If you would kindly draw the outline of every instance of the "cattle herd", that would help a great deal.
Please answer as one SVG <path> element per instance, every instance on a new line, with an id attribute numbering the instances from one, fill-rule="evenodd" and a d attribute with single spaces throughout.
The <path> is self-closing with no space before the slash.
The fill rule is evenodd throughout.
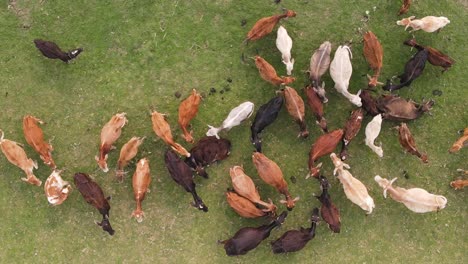
<path id="1" fill-rule="evenodd" d="M 310 228 L 288 231 L 271 244 L 274 254 L 301 250 L 314 236 L 320 216 L 334 233 L 340 233 L 340 212 L 333 202 L 328 192 L 329 186 L 328 180 L 321 172 L 320 158 L 329 155 L 335 168 L 334 173 L 342 184 L 346 197 L 368 214 L 372 213 L 375 205 L 364 184 L 350 173 L 350 166 L 344 162 L 348 157 L 348 145 L 360 130 L 364 115 L 370 115 L 373 119 L 365 126 L 365 144 L 381 158 L 384 154 L 383 146 L 374 145 L 383 122 L 402 122 L 398 127 L 400 145 L 408 152 L 416 156 L 424 163 L 428 162 L 428 156 L 417 148 L 414 138 L 405 122 L 417 119 L 430 110 L 435 102 L 431 100 L 419 103 L 399 97 L 391 92 L 408 86 L 422 74 L 427 61 L 433 65 L 442 67 L 446 71 L 454 62 L 451 58 L 434 48 L 418 44 L 414 38 L 404 42 L 418 51 L 405 65 L 398 84 L 394 84 L 389 81 L 384 85 L 378 81 L 382 67 L 383 49 L 376 35 L 370 31 L 363 34 L 364 55 L 373 73 L 369 78 L 368 87 L 354 95 L 347 91 L 352 73 L 352 51 L 348 44 L 339 45 L 331 59 L 332 44 L 328 41 L 323 42 L 311 55 L 309 73 L 310 82 L 303 91 L 317 124 L 324 133 L 315 140 L 309 154 L 309 176 L 318 180 L 322 192 L 317 198 L 321 203 L 321 208 L 313 208 Z M 283 105 L 299 127 L 298 137 L 306 139 L 309 135 L 305 120 L 305 105 L 302 98 L 295 89 L 288 86 L 296 78 L 278 76 L 273 66 L 257 54 L 254 59 L 261 78 L 280 89 L 276 96 L 258 108 L 251 126 L 251 141 L 254 147 L 252 161 L 261 179 L 285 197 L 280 201 L 288 210 L 277 215 L 277 206 L 270 200 L 266 201 L 261 198 L 254 183 L 241 166 L 232 166 L 229 171 L 233 186 L 225 194 L 228 203 L 236 213 L 245 218 L 270 217 L 271 223 L 255 227 L 243 227 L 233 237 L 219 242 L 223 244 L 227 255 L 242 255 L 253 249 L 269 236 L 271 231 L 282 224 L 299 199 L 290 194 L 287 183 L 279 166 L 262 153 L 262 133 L 276 120 Z M 170 147 L 164 154 L 164 160 L 170 175 L 174 181 L 193 196 L 192 206 L 207 213 L 208 207 L 196 191 L 196 185 L 193 179 L 195 174 L 208 178 L 205 167 L 229 157 L 231 142 L 219 136 L 222 130 L 226 132 L 239 125 L 254 113 L 254 103 L 247 101 L 232 109 L 219 127 L 209 126 L 206 136 L 198 140 L 189 151 L 174 140 L 169 123 L 165 115 L 153 110 L 151 114 L 152 127 L 156 135 Z M 72 189 L 70 184 L 62 179 L 52 156 L 53 146 L 45 141 L 42 130 L 39 125 L 43 123 L 39 118 L 27 114 L 23 119 L 23 130 L 26 141 L 40 156 L 41 160 L 53 170 L 43 186 L 50 205 L 60 205 L 65 201 Z M 402 203 L 413 212 L 422 213 L 440 210 L 446 206 L 447 200 L 444 196 L 432 194 L 420 188 L 407 189 L 393 186 L 396 179 L 388 180 L 376 174 L 375 181 L 382 188 L 385 198 L 388 192 L 392 199 Z M 335 84 L 335 89 L 357 107 L 351 114 L 343 128 L 329 131 L 322 104 L 327 103 L 325 84 L 320 78 L 328 71 Z M 74 184 L 85 200 L 98 209 L 104 218 L 97 224 L 110 234 L 114 234 L 109 219 L 110 204 L 101 187 L 86 173 L 79 172 L 74 175 Z M 102 127 L 99 154 L 95 157 L 98 166 L 104 173 L 109 171 L 107 158 L 127 122 L 126 113 L 117 113 Z M 33 170 L 38 168 L 38 164 L 27 156 L 21 144 L 4 138 L 4 134 L 1 130 L 0 147 L 7 159 L 26 173 L 25 182 L 39 186 L 43 183 L 34 175 Z M 144 218 L 142 204 L 151 181 L 150 166 L 147 158 L 142 158 L 137 163 L 132 179 L 136 208 L 131 215 L 141 222 Z M 183 133 L 183 139 L 188 143 L 195 143 L 189 123 L 197 114 L 202 96 L 193 88 L 192 94 L 182 101 L 179 107 L 178 122 Z M 296 17 L 296 12 L 287 9 L 283 14 L 263 18 L 257 21 L 247 35 L 245 46 L 271 33 L 281 19 Z M 143 144 L 145 137 L 132 137 L 121 149 L 115 174 L 116 181 L 123 182 L 127 164 L 137 155 L 139 146 Z M 438 31 L 451 22 L 446 18 L 429 16 L 420 19 L 416 19 L 412 16 L 396 22 L 415 31 L 420 29 L 429 32 Z M 33 40 L 36 46 L 45 57 L 59 59 L 67 63 L 78 56 L 84 50 L 80 48 L 64 52 L 53 41 Z M 294 60 L 291 56 L 292 40 L 284 26 L 278 26 L 276 43 L 288 76 L 293 71 Z M 462 149 L 468 139 L 468 127 L 448 151 L 453 153 Z M 460 189 L 468 184 L 466 180 L 458 180 L 451 183 L 452 188 Z M 405 0 L 399 14 L 406 13 L 411 5 L 411 0 Z M 386 92 L 380 96 L 375 92 L 380 84 Z M 333 152 L 341 142 L 341 150 L 338 155 Z"/>

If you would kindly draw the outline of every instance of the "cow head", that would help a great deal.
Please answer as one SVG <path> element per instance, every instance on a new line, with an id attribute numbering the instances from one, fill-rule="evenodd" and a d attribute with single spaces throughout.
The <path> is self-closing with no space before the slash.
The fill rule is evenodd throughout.
<path id="1" fill-rule="evenodd" d="M 111 235 L 113 235 L 115 232 L 112 228 L 110 223 L 108 217 L 104 217 L 102 221 L 99 223 L 100 222 L 96 222 L 97 225 L 101 226 L 103 230 L 107 232 Z"/>
<path id="2" fill-rule="evenodd" d="M 292 210 L 295 206 L 295 202 L 299 200 L 300 198 L 301 197 L 297 197 L 293 199 L 289 196 L 288 195 L 287 200 L 280 200 L 280 203 L 285 204 L 287 207 L 288 211 L 292 211 Z"/>
<path id="3" fill-rule="evenodd" d="M 109 170 L 107 165 L 107 161 L 106 163 L 108 156 L 108 154 L 106 154 L 103 159 L 102 159 L 97 156 L 95 156 L 95 160 L 97 161 L 98 165 L 103 171 L 104 172 L 108 172 Z"/>

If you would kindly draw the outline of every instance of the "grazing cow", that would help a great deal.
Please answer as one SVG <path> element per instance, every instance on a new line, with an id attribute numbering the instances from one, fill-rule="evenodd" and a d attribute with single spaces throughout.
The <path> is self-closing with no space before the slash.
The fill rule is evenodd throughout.
<path id="1" fill-rule="evenodd" d="M 278 29 L 277 34 L 276 45 L 279 51 L 281 52 L 282 56 L 282 61 L 286 66 L 287 75 L 291 75 L 295 61 L 291 57 L 291 51 L 293 43 L 291 38 L 288 34 L 286 30 L 282 25 Z"/>
<path id="2" fill-rule="evenodd" d="M 398 14 L 399 15 L 401 15 L 407 13 L 411 5 L 411 0 L 403 0 L 403 2 Z"/>
<path id="3" fill-rule="evenodd" d="M 129 161 L 135 157 L 138 151 L 139 146 L 142 144 L 145 137 L 139 138 L 141 137 L 132 137 L 127 143 L 122 146 L 120 153 L 119 159 L 117 163 L 116 177 L 119 182 L 123 182 L 123 178 L 126 172 L 124 170 L 125 167 Z"/>
<path id="4" fill-rule="evenodd" d="M 145 198 L 146 192 L 150 192 L 149 186 L 151 182 L 151 177 L 149 163 L 148 158 L 144 158 L 139 160 L 137 164 L 135 172 L 133 176 L 132 183 L 134 193 L 134 197 L 136 202 L 136 209 L 133 211 L 131 216 L 136 218 L 137 222 L 141 223 L 144 217 L 144 213 L 142 209 L 142 202 Z"/>
<path id="5" fill-rule="evenodd" d="M 198 112 L 199 105 L 202 98 L 200 94 L 193 88 L 191 95 L 183 101 L 181 103 L 179 107 L 179 111 L 178 122 L 183 132 L 183 137 L 187 142 L 192 143 L 194 142 L 193 135 L 192 137 L 193 131 L 188 132 L 187 127 L 192 119 L 195 117 Z"/>
<path id="6" fill-rule="evenodd" d="M 328 154 L 332 153 L 338 144 L 341 140 L 344 134 L 344 129 L 338 129 L 329 133 L 322 135 L 318 138 L 316 140 L 312 146 L 311 150 L 309 153 L 309 159 L 308 164 L 310 173 L 306 177 L 306 179 L 311 176 L 317 178 L 319 175 L 321 163 L 316 166 L 315 165 L 316 160 L 321 157 Z"/>
<path id="7" fill-rule="evenodd" d="M 352 73 L 352 65 L 351 63 L 352 53 L 348 45 L 338 46 L 335 55 L 330 65 L 330 75 L 335 83 L 335 89 L 344 96 L 352 103 L 360 108 L 362 105 L 360 96 L 361 90 L 358 91 L 356 95 L 354 95 L 348 92 L 349 83 Z"/>
<path id="8" fill-rule="evenodd" d="M 124 113 L 119 113 L 113 116 L 108 123 L 105 124 L 101 131 L 101 136 L 100 134 L 101 141 L 100 148 L 100 152 L 99 156 L 95 156 L 95 160 L 96 160 L 99 166 L 104 172 L 108 172 L 108 168 L 107 163 L 108 153 L 116 147 L 112 145 L 114 144 L 121 135 L 121 130 L 128 122 L 125 116 L 127 114 L 123 112 Z"/>
<path id="9" fill-rule="evenodd" d="M 365 131 L 366 138 L 365 139 L 365 144 L 380 157 L 383 157 L 383 149 L 380 147 L 375 145 L 374 142 L 375 140 L 378 136 L 381 130 L 382 119 L 382 115 L 380 114 L 374 117 L 367 125 Z"/>
<path id="10" fill-rule="evenodd" d="M 329 68 L 331 60 L 330 58 L 331 48 L 331 44 L 329 41 L 325 41 L 325 42 L 321 44 L 319 48 L 315 51 L 311 57 L 310 61 L 309 70 L 309 77 L 312 83 L 312 86 L 315 90 L 323 103 L 327 103 L 329 101 L 326 97 L 325 86 L 324 82 L 321 82 L 321 78 Z"/>
<path id="11" fill-rule="evenodd" d="M 23 130 L 25 138 L 27 142 L 40 156 L 44 163 L 53 169 L 57 168 L 52 157 L 51 153 L 53 150 L 52 144 L 45 142 L 43 133 L 42 129 L 38 125 L 38 123 L 43 125 L 43 121 L 35 117 L 30 115 L 26 115 L 23 119 Z"/>
<path id="12" fill-rule="evenodd" d="M 205 166 L 208 166 L 213 163 L 219 161 L 226 159 L 230 153 L 231 144 L 229 140 L 221 138 L 219 139 L 213 136 L 205 137 L 199 140 L 195 146 L 190 150 L 190 158 L 187 158 L 186 161 L 189 166 L 196 171 L 197 174 L 208 179 L 208 175 L 205 170 Z"/>
<path id="13" fill-rule="evenodd" d="M 383 88 L 383 89 L 391 92 L 402 88 L 406 86 L 410 86 L 413 81 L 422 74 L 425 67 L 426 62 L 428 58 L 428 51 L 425 49 L 419 51 L 407 62 L 405 66 L 404 73 L 399 76 L 400 80 L 400 84 L 396 85 L 391 84 L 391 80 L 387 80 L 387 84 Z"/>
<path id="14" fill-rule="evenodd" d="M 363 39 L 364 46 L 363 49 L 364 55 L 366 60 L 370 66 L 374 73 L 372 77 L 368 76 L 369 80 L 368 87 L 372 88 L 382 83 L 378 82 L 378 80 L 382 68 L 383 54 L 383 50 L 381 45 L 379 41 L 373 32 L 369 31 L 364 34 Z"/>
<path id="15" fill-rule="evenodd" d="M 194 182 L 191 168 L 184 162 L 171 150 L 167 150 L 165 154 L 165 163 L 168 170 L 173 180 L 178 184 L 186 190 L 184 191 L 191 193 L 193 197 L 194 201 L 191 205 L 198 209 L 208 213 L 208 207 L 204 204 L 202 200 L 198 195 L 195 188 L 196 186 Z"/>
<path id="16" fill-rule="evenodd" d="M 62 204 L 67 198 L 72 188 L 69 182 L 63 180 L 60 175 L 61 170 L 54 170 L 51 174 L 47 179 L 44 185 L 44 189 L 48 202 L 53 206 Z"/>
<path id="17" fill-rule="evenodd" d="M 328 192 L 330 186 L 328 181 L 325 176 L 320 175 L 318 178 L 322 192 L 320 196 L 314 196 L 322 203 L 320 210 L 322 218 L 328 225 L 329 228 L 335 233 L 340 233 L 340 225 L 341 227 L 340 218 L 340 214 L 339 210 L 332 201 Z"/>
<path id="18" fill-rule="evenodd" d="M 69 63 L 69 61 L 77 57 L 83 50 L 84 49 L 80 48 L 74 49 L 68 52 L 63 52 L 56 43 L 39 39 L 35 39 L 34 41 L 35 45 L 44 56 L 51 59 L 59 59 L 66 63 Z"/>
<path id="19" fill-rule="evenodd" d="M 262 18 L 255 23 L 251 30 L 247 33 L 247 37 L 245 41 L 243 42 L 248 43 L 248 41 L 254 41 L 260 39 L 265 36 L 272 32 L 273 29 L 280 20 L 284 18 L 291 17 L 295 17 L 296 15 L 295 11 L 290 10 L 286 10 L 285 13 L 284 13 L 280 15 L 276 15 Z"/>
<path id="20" fill-rule="evenodd" d="M 409 32 L 413 32 L 421 29 L 426 32 L 431 33 L 437 31 L 439 31 L 448 24 L 450 23 L 450 21 L 447 17 L 443 17 L 427 16 L 421 19 L 415 19 L 414 20 L 415 16 L 411 16 L 398 21 L 397 20 L 397 25 L 405 26 L 405 32 L 409 26 L 413 29 Z"/>
<path id="21" fill-rule="evenodd" d="M 269 203 L 267 203 L 262 201 L 253 181 L 249 176 L 245 174 L 243 168 L 239 166 L 235 166 L 230 168 L 230 175 L 233 187 L 236 193 L 246 198 L 255 204 L 260 205 L 267 209 L 262 209 L 262 211 L 270 213 L 274 215 L 277 207 L 276 207 L 269 198 Z"/>
<path id="22" fill-rule="evenodd" d="M 251 141 L 255 148 L 257 152 L 261 152 L 262 145 L 262 141 L 259 135 L 264 129 L 275 121 L 283 104 L 283 97 L 278 96 L 273 98 L 268 102 L 260 107 L 256 114 L 253 122 L 251 126 Z"/>
<path id="23" fill-rule="evenodd" d="M 421 153 L 417 148 L 413 137 L 406 123 L 400 123 L 402 124 L 398 127 L 399 133 L 399 141 L 401 145 L 405 150 L 411 154 L 416 156 L 421 159 L 424 163 L 428 163 L 428 158 L 426 154 Z"/>
<path id="24" fill-rule="evenodd" d="M 387 195 L 387 192 L 389 192 L 392 199 L 398 202 L 402 203 L 409 209 L 414 212 L 419 213 L 423 213 L 442 210 L 446 206 L 447 200 L 444 196 L 432 194 L 423 189 L 419 188 L 415 188 L 407 189 L 399 187 L 392 187 L 393 182 L 397 180 L 397 178 L 395 178 L 390 181 L 377 175 L 376 175 L 374 179 L 383 190 L 383 194 L 386 199 Z"/>
<path id="25" fill-rule="evenodd" d="M 323 104 L 318 95 L 316 91 L 316 89 L 311 86 L 307 86 L 304 88 L 304 92 L 306 95 L 308 104 L 316 119 L 316 122 L 320 127 L 324 133 L 328 133 L 327 122 L 324 116 L 323 108 Z"/>
<path id="26" fill-rule="evenodd" d="M 468 142 L 465 141 L 468 141 L 468 127 L 463 130 L 463 135 L 455 142 L 453 144 L 449 151 L 450 153 L 454 153 L 459 151 L 462 147 L 466 146 Z"/>
<path id="27" fill-rule="evenodd" d="M 286 204 L 288 210 L 291 211 L 295 206 L 295 202 L 299 200 L 299 196 L 293 199 L 290 194 L 288 189 L 288 185 L 284 178 L 283 174 L 279 166 L 273 161 L 269 159 L 263 154 L 259 152 L 253 152 L 252 159 L 254 164 L 260 177 L 263 181 L 277 189 L 278 192 L 284 195 L 286 200 L 279 201 L 283 204 Z"/>
<path id="28" fill-rule="evenodd" d="M 33 169 L 37 169 L 38 167 L 37 162 L 27 157 L 26 153 L 22 147 L 17 142 L 6 139 L 4 139 L 4 131 L 0 130 L 1 135 L 0 138 L 0 148 L 8 160 L 9 162 L 23 170 L 26 174 L 28 178 L 22 178 L 20 179 L 33 185 L 40 186 L 43 182 L 37 178 L 33 173 Z"/>
<path id="29" fill-rule="evenodd" d="M 377 100 L 377 107 L 382 114 L 382 117 L 387 120 L 398 121 L 403 122 L 413 120 L 418 118 L 424 113 L 430 111 L 435 101 L 431 100 L 419 104 L 411 100 L 407 100 L 395 95 L 389 94 L 391 95 L 384 95 Z"/>
<path id="30" fill-rule="evenodd" d="M 261 77 L 266 81 L 276 86 L 289 84 L 295 81 L 295 77 L 280 77 L 278 76 L 274 67 L 261 57 L 257 55 L 254 59 L 255 59 L 255 63 Z"/>
<path id="31" fill-rule="evenodd" d="M 360 207 L 368 213 L 366 214 L 371 214 L 375 206 L 374 202 L 372 198 L 368 193 L 366 186 L 362 182 L 357 179 L 346 169 L 350 169 L 349 165 L 341 161 L 334 152 L 330 156 L 330 157 L 335 167 L 333 174 L 338 178 L 342 185 L 346 196 L 349 200 Z"/>
<path id="32" fill-rule="evenodd" d="M 372 116 L 378 115 L 380 112 L 377 107 L 377 100 L 370 94 L 370 90 L 366 89 L 362 91 L 360 95 L 362 104 L 362 107 L 366 110 L 367 114 L 371 115 Z"/>
<path id="33" fill-rule="evenodd" d="M 84 173 L 76 173 L 74 176 L 74 182 L 77 188 L 87 203 L 95 207 L 103 215 L 103 219 L 100 223 L 96 222 L 97 225 L 101 226 L 103 230 L 107 232 L 112 236 L 115 232 L 112 228 L 109 219 L 109 212 L 111 208 L 109 203 L 110 197 L 105 197 L 101 187 L 86 174 Z"/>
<path id="34" fill-rule="evenodd" d="M 284 96 L 286 109 L 290 115 L 299 126 L 300 128 L 300 132 L 297 137 L 307 138 L 309 134 L 306 124 L 305 119 L 305 111 L 304 102 L 295 89 L 287 86 L 281 90 L 281 94 Z"/>
<path id="35" fill-rule="evenodd" d="M 268 212 L 266 212 L 256 207 L 254 203 L 253 203 L 248 199 L 241 196 L 235 192 L 233 191 L 227 191 L 225 194 L 228 203 L 233 210 L 241 216 L 245 218 L 255 218 L 262 217 L 268 215 Z"/>
<path id="36" fill-rule="evenodd" d="M 417 43 L 415 39 L 414 38 L 404 42 L 405 45 L 409 46 L 414 47 L 420 51 L 424 49 L 428 50 L 428 57 L 427 59 L 432 65 L 441 67 L 445 70 L 441 71 L 444 72 L 450 68 L 455 62 L 454 60 L 447 55 L 436 49 L 428 46 L 423 46 Z"/>
<path id="37" fill-rule="evenodd" d="M 352 111 L 350 116 L 347 121 L 344 128 L 344 135 L 342 141 L 342 149 L 340 153 L 340 157 L 343 161 L 344 160 L 346 159 L 348 155 L 347 148 L 350 142 L 358 133 L 361 127 L 363 119 L 364 114 L 364 110 L 361 108 L 359 108 Z"/>
<path id="38" fill-rule="evenodd" d="M 254 249 L 264 240 L 270 236 L 270 232 L 275 228 L 280 226 L 284 221 L 287 216 L 287 211 L 285 211 L 268 225 L 264 225 L 257 227 L 245 227 L 238 230 L 232 238 L 222 241 L 217 241 L 221 244 L 224 244 L 224 248 L 227 255 L 229 256 L 244 255 L 250 251 Z"/>
<path id="39" fill-rule="evenodd" d="M 311 222 L 311 228 L 302 228 L 302 227 L 298 230 L 290 230 L 286 232 L 279 238 L 271 243 L 273 253 L 277 254 L 280 253 L 296 252 L 304 248 L 308 242 L 314 238 L 316 233 L 316 228 L 318 223 L 320 219 L 319 216 L 319 212 L 318 208 L 314 208 L 312 213 Z"/>
<path id="40" fill-rule="evenodd" d="M 223 130 L 229 131 L 232 128 L 241 124 L 241 122 L 245 120 L 251 116 L 254 110 L 254 103 L 247 101 L 242 103 L 238 106 L 232 109 L 220 127 L 215 127 L 208 125 L 209 129 L 206 134 L 206 136 L 216 136 L 216 138 L 220 138 L 219 137 L 218 133 Z"/>
<path id="41" fill-rule="evenodd" d="M 165 115 L 160 113 L 154 110 L 151 114 L 152 124 L 153 131 L 154 131 L 156 135 L 160 138 L 175 151 L 181 155 L 188 157 L 190 157 L 190 153 L 182 146 L 174 141 L 169 123 L 167 121 Z"/>
<path id="42" fill-rule="evenodd" d="M 462 189 L 467 186 L 468 186 L 468 180 L 465 180 L 460 179 L 450 182 L 450 186 L 456 190 Z"/>

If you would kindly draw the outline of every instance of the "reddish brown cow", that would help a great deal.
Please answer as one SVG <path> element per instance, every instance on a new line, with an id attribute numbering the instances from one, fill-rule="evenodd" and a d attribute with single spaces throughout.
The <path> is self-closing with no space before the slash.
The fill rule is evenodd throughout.
<path id="1" fill-rule="evenodd" d="M 97 225 L 101 226 L 103 230 L 107 232 L 111 235 L 113 235 L 115 231 L 113 230 L 109 221 L 109 212 L 111 208 L 108 202 L 110 199 L 110 197 L 105 197 L 101 187 L 86 174 L 84 173 L 76 173 L 74 176 L 74 182 L 77 188 L 87 203 L 95 207 L 102 214 L 103 218 L 102 222 L 96 222 Z"/>
<path id="2" fill-rule="evenodd" d="M 258 208 L 249 200 L 248 199 L 241 196 L 234 191 L 227 191 L 225 194 L 228 203 L 233 210 L 241 216 L 245 218 L 255 218 L 262 217 L 268 215 L 268 212 L 265 212 Z"/>
<path id="3" fill-rule="evenodd" d="M 128 162 L 135 157 L 138 151 L 139 146 L 142 144 L 145 137 L 139 138 L 141 137 L 132 137 L 127 143 L 123 145 L 121 150 L 120 153 L 119 159 L 117 163 L 118 164 L 116 172 L 116 176 L 119 182 L 122 182 L 125 174 L 124 169 Z"/>
<path id="4" fill-rule="evenodd" d="M 369 81 L 368 86 L 372 88 L 378 84 L 382 84 L 378 81 L 382 67 L 383 55 L 383 50 L 381 45 L 379 41 L 373 32 L 369 31 L 364 34 L 363 38 L 364 48 L 364 56 L 374 73 L 372 77 L 369 77 Z"/>
<path id="5" fill-rule="evenodd" d="M 364 111 L 361 107 L 352 111 L 351 115 L 347 121 L 345 125 L 344 131 L 344 135 L 342 141 L 342 149 L 340 155 L 340 159 L 345 160 L 346 159 L 348 155 L 347 151 L 347 147 L 352 139 L 357 135 L 361 127 L 362 121 L 363 121 Z"/>
<path id="6" fill-rule="evenodd" d="M 285 105 L 287 110 L 290 115 L 299 126 L 300 128 L 300 132 L 297 137 L 307 138 L 309 134 L 306 124 L 305 119 L 305 111 L 304 102 L 295 89 L 290 87 L 286 86 L 281 92 L 285 98 Z"/>
<path id="7" fill-rule="evenodd" d="M 450 153 L 454 153 L 458 151 L 463 147 L 467 145 L 466 141 L 468 141 L 468 127 L 463 130 L 463 135 L 455 142 L 453 144 L 449 151 Z"/>
<path id="8" fill-rule="evenodd" d="M 105 124 L 101 131 L 101 136 L 100 134 L 101 141 L 100 148 L 100 152 L 99 156 L 96 156 L 95 159 L 100 167 L 104 172 L 108 172 L 107 160 L 110 150 L 114 149 L 113 143 L 119 138 L 121 134 L 121 130 L 129 121 L 125 118 L 126 113 L 119 113 L 114 115 L 109 122 Z"/>
<path id="9" fill-rule="evenodd" d="M 426 154 L 425 153 L 421 153 L 417 148 L 413 137 L 406 123 L 400 123 L 402 124 L 398 127 L 399 133 L 399 141 L 401 145 L 405 150 L 411 154 L 416 156 L 421 159 L 424 163 L 428 163 L 428 158 Z"/>
<path id="10" fill-rule="evenodd" d="M 276 86 L 278 86 L 282 84 L 286 85 L 291 83 L 295 81 L 295 77 L 280 77 L 278 76 L 274 67 L 261 57 L 257 55 L 256 57 L 255 55 L 255 62 L 256 66 L 259 71 L 261 77 L 266 81 Z"/>
<path id="11" fill-rule="evenodd" d="M 23 119 L 23 130 L 25 138 L 27 142 L 40 156 L 44 163 L 54 169 L 57 168 L 52 158 L 51 153 L 53 149 L 52 145 L 46 142 L 45 142 L 43 133 L 42 129 L 38 125 L 38 123 L 43 125 L 43 121 L 35 117 L 30 115 L 26 115 Z"/>
<path id="12" fill-rule="evenodd" d="M 338 129 L 328 133 L 320 136 L 315 142 L 312 146 L 311 150 L 309 154 L 309 167 L 310 173 L 307 178 L 311 176 L 318 177 L 319 171 L 320 166 L 321 168 L 321 163 L 317 166 L 315 166 L 315 161 L 319 158 L 325 155 L 332 153 L 342 138 L 344 133 L 343 129 Z"/>
<path id="13" fill-rule="evenodd" d="M 284 18 L 291 17 L 295 17 L 296 15 L 295 11 L 290 10 L 286 10 L 284 14 L 261 18 L 261 19 L 257 21 L 250 31 L 248 33 L 245 42 L 258 40 L 259 39 L 263 37 L 272 32 L 273 29 L 280 20 Z"/>
<path id="14" fill-rule="evenodd" d="M 174 141 L 171 131 L 171 128 L 165 117 L 165 115 L 160 113 L 156 111 L 151 112 L 152 126 L 154 133 L 160 138 L 175 151 L 181 155 L 188 157 L 190 157 L 190 153 L 182 146 Z"/>
<path id="15" fill-rule="evenodd" d="M 316 119 L 316 123 L 319 125 L 323 132 L 327 133 L 328 132 L 327 123 L 326 119 L 324 118 L 323 105 L 322 101 L 318 95 L 315 89 L 311 86 L 304 87 L 304 91 L 306 95 L 309 106 Z"/>
<path id="16" fill-rule="evenodd" d="M 183 132 L 183 137 L 187 142 L 192 143 L 194 142 L 193 135 L 192 137 L 193 131 L 188 132 L 187 127 L 192 119 L 195 117 L 198 112 L 199 105 L 202 98 L 200 94 L 193 88 L 191 95 L 183 101 L 181 103 L 179 107 L 179 111 L 178 122 Z"/>
<path id="17" fill-rule="evenodd" d="M 321 175 L 318 178 L 320 182 L 320 186 L 322 191 L 321 195 L 316 197 L 322 204 L 320 209 L 321 215 L 323 219 L 328 225 L 331 230 L 335 233 L 340 233 L 340 225 L 341 227 L 340 218 L 340 213 L 338 209 L 332 201 L 328 193 L 329 185 L 327 178 Z"/>
<path id="18" fill-rule="evenodd" d="M 28 158 L 25 151 L 18 143 L 4 138 L 4 134 L 2 130 L 0 130 L 1 135 L 0 138 L 0 148 L 8 160 L 9 162 L 23 170 L 26 174 L 28 178 L 20 178 L 24 181 L 34 185 L 40 186 L 43 183 L 33 174 L 33 170 L 38 168 L 37 162 L 34 161 Z"/>

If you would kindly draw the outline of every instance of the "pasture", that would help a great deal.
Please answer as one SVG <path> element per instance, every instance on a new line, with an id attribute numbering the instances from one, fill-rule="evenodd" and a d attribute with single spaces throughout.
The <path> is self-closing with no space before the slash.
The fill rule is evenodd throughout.
<path id="1" fill-rule="evenodd" d="M 0 154 L 0 263 L 377 263 L 464 263 L 468 258 L 466 189 L 455 191 L 449 185 L 450 181 L 462 176 L 456 169 L 468 169 L 466 148 L 455 154 L 449 154 L 448 149 L 459 136 L 457 131 L 468 126 L 468 91 L 466 87 L 468 22 L 466 1 L 414 1 L 407 15 L 397 16 L 401 1 L 282 0 L 278 5 L 272 0 L 153 1 L 93 0 L 57 1 L 9 0 L 0 5 L 0 126 L 6 138 L 23 144 L 28 156 L 40 164 L 34 174 L 44 182 L 51 172 L 24 139 L 21 119 L 28 113 L 47 122 L 41 128 L 54 147 L 53 157 L 65 180 L 72 182 L 75 172 L 87 172 L 100 184 L 106 195 L 112 195 L 110 219 L 116 235 L 110 236 L 93 223 L 101 218 L 97 210 L 86 203 L 75 187 L 64 204 L 54 207 L 48 205 L 43 188 L 30 185 L 19 180 L 25 174 Z M 255 110 L 274 96 L 277 88 L 261 79 L 252 59 L 257 53 L 271 63 L 280 75 L 287 74 L 275 44 L 276 29 L 263 39 L 243 45 L 246 34 L 259 18 L 283 13 L 282 7 L 296 11 L 296 17 L 281 21 L 293 40 L 294 76 L 298 79 L 291 85 L 305 99 L 302 89 L 308 82 L 307 71 L 311 54 L 326 40 L 332 42 L 332 57 L 338 45 L 352 39 L 353 67 L 350 90 L 353 94 L 367 86 L 366 74 L 372 74 L 363 56 L 362 33 L 370 29 L 379 39 L 384 49 L 383 66 L 380 82 L 402 73 L 405 63 L 417 51 L 401 44 L 413 36 L 395 23 L 402 17 L 446 16 L 452 22 L 438 33 L 414 32 L 417 42 L 439 49 L 457 61 L 446 73 L 428 63 L 422 75 L 410 85 L 394 93 L 418 102 L 432 98 L 436 101 L 431 113 L 408 123 L 419 149 L 428 154 L 428 164 L 405 152 L 398 142 L 397 122 L 384 121 L 377 143 L 383 145 L 384 157 L 380 158 L 364 144 L 364 127 L 372 118 L 366 115 L 361 130 L 349 147 L 350 172 L 366 185 L 376 204 L 374 212 L 369 215 L 347 199 L 339 182 L 332 174 L 334 168 L 328 155 L 320 159 L 323 174 L 329 178 L 331 185 L 330 194 L 341 213 L 342 228 L 340 234 L 333 234 L 322 220 L 319 224 L 316 237 L 301 251 L 284 255 L 273 255 L 269 244 L 287 230 L 309 226 L 312 209 L 321 205 L 313 195 L 321 194 L 317 179 L 306 179 L 308 154 L 315 139 L 322 133 L 307 105 L 306 116 L 310 136 L 306 139 L 297 138 L 298 127 L 283 107 L 276 121 L 262 133 L 263 153 L 281 166 L 292 195 L 302 197 L 283 225 L 257 248 L 244 256 L 228 258 L 218 240 L 228 239 L 241 227 L 263 225 L 269 219 L 242 219 L 227 204 L 224 193 L 231 185 L 228 168 L 241 164 L 257 185 L 262 198 L 271 198 L 279 207 L 279 213 L 286 208 L 277 201 L 284 198 L 259 178 L 251 160 L 250 126 L 253 118 L 221 135 L 233 142 L 230 158 L 208 168 L 210 179 L 195 178 L 198 193 L 209 208 L 207 214 L 190 206 L 191 196 L 170 178 L 162 157 L 167 147 L 152 131 L 150 114 L 151 108 L 166 114 L 176 140 L 190 150 L 191 145 L 183 141 L 177 121 L 179 103 L 195 88 L 204 96 L 198 114 L 191 122 L 195 140 L 205 135 L 209 125 L 219 126 L 232 108 L 247 100 L 255 103 Z M 390 198 L 384 199 L 381 188 L 373 181 L 376 174 L 389 179 L 399 177 L 394 185 L 407 188 L 419 187 L 448 198 L 447 207 L 439 212 L 416 214 Z M 110 172 L 102 173 L 93 157 L 98 154 L 102 126 L 117 112 L 126 112 L 129 121 L 108 160 Z M 131 180 L 137 159 L 148 157 L 153 181 L 143 203 L 146 218 L 141 224 L 129 217 L 135 207 Z M 324 109 L 330 130 L 342 127 L 354 106 L 335 90 L 327 72 L 323 77 L 329 100 Z M 113 176 L 120 148 L 133 136 L 147 136 L 137 156 L 130 165 L 124 183 L 118 183 Z M 65 50 L 81 47 L 85 50 L 69 64 L 43 57 L 32 43 L 37 38 L 54 41 Z"/>

